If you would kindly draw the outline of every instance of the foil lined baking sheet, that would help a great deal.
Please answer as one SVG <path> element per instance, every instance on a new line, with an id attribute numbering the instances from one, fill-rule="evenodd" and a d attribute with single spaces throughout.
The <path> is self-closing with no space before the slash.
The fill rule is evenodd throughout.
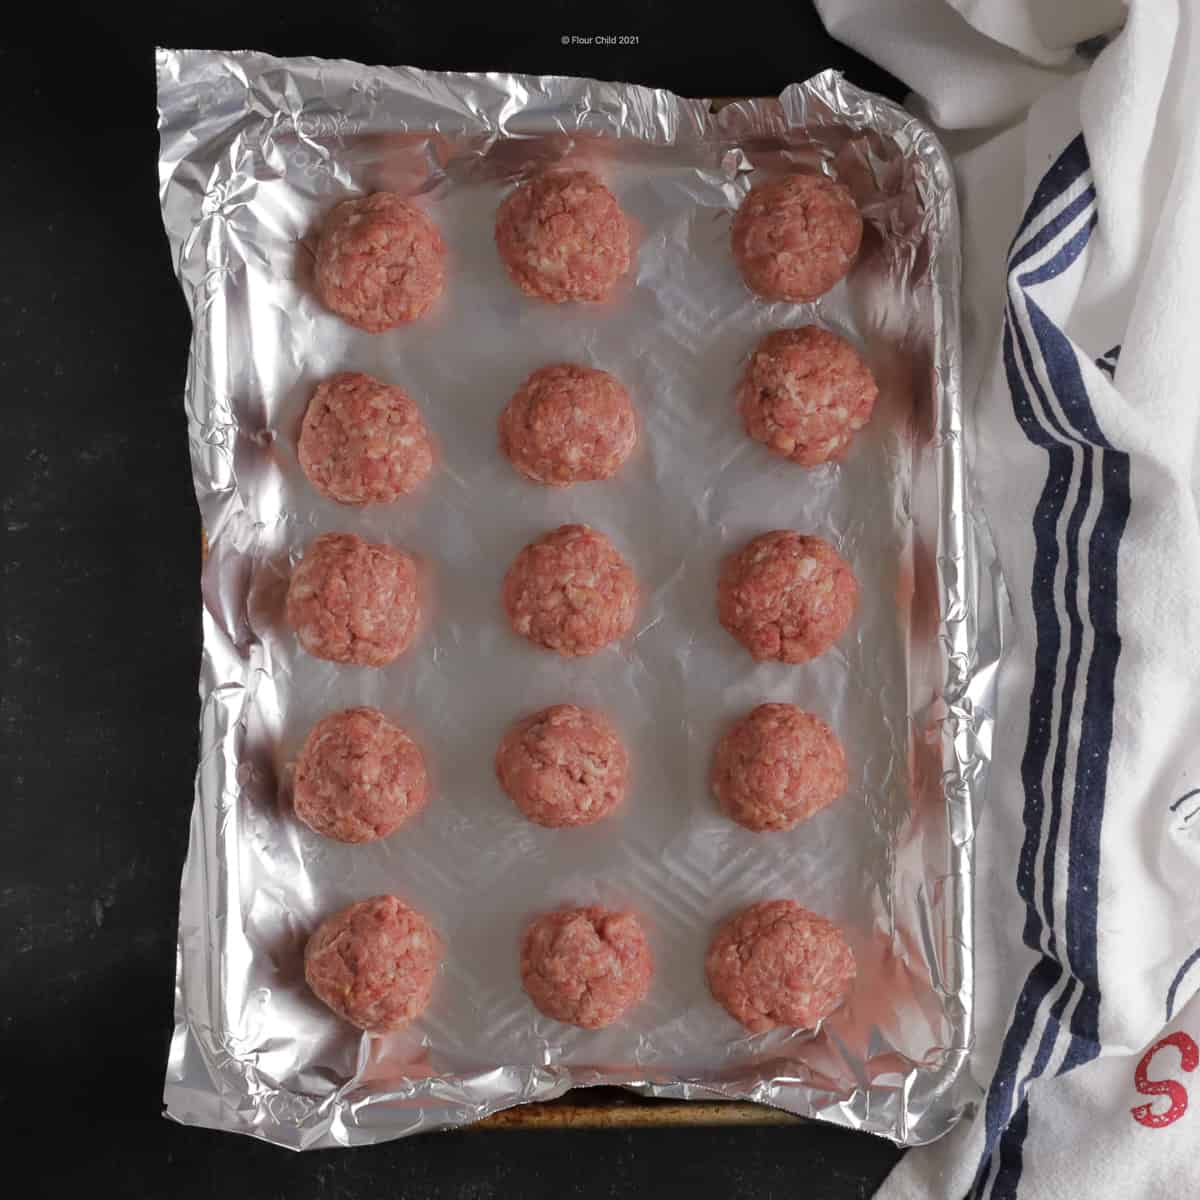
<path id="1" fill-rule="evenodd" d="M 158 51 L 161 204 L 171 252 L 195 323 L 185 396 L 195 484 L 210 548 L 205 566 L 200 763 L 181 901 L 175 1020 L 165 1091 L 168 1116 L 300 1148 L 367 1143 L 464 1123 L 583 1084 L 621 1084 L 658 1097 L 751 1099 L 914 1144 L 943 1134 L 978 1096 L 967 1065 L 971 1034 L 971 844 L 989 757 L 1000 632 L 998 578 L 969 501 L 958 355 L 958 228 L 951 170 L 933 135 L 904 111 L 828 72 L 771 99 L 713 107 L 650 88 L 559 77 L 444 74 L 256 53 Z M 745 902 L 790 896 L 844 926 L 860 966 L 852 997 L 819 1031 L 749 1035 L 707 995 L 703 954 L 715 923 Z M 314 536 L 340 529 L 418 553 L 436 580 L 433 616 L 416 646 L 385 670 L 336 666 L 305 656 L 281 619 L 289 572 Z M 637 226 L 636 266 L 612 303 L 548 306 L 522 297 L 505 278 L 492 241 L 495 208 L 516 180 L 567 159 L 602 175 Z M 844 464 L 803 471 L 745 437 L 732 398 L 749 350 L 767 330 L 817 320 L 856 341 L 882 386 L 876 413 Z M 377 189 L 413 195 L 438 224 L 449 248 L 448 291 L 433 317 L 383 335 L 355 331 L 321 308 L 311 293 L 314 232 L 338 200 Z M 863 598 L 854 628 L 833 651 L 802 667 L 756 663 L 716 624 L 715 587 L 719 559 L 756 533 L 781 526 L 826 536 L 854 566 Z M 307 729 L 323 714 L 360 702 L 377 706 L 414 733 L 430 762 L 433 792 L 426 812 L 384 842 L 350 847 L 319 839 L 289 813 L 290 770 Z M 446 962 L 427 1016 L 400 1034 L 371 1039 L 334 1019 L 303 984 L 302 945 L 320 919 L 351 901 L 390 890 L 429 915 L 447 942 Z M 339 370 L 363 370 L 404 387 L 417 401 L 441 448 L 439 471 L 419 496 L 368 510 L 344 509 L 314 493 L 295 461 L 300 418 L 316 381 Z M 853 190 L 867 223 L 863 250 L 850 278 L 813 305 L 763 304 L 742 287 L 728 248 L 731 215 L 752 183 L 796 166 L 834 174 Z M 519 548 L 542 531 L 572 520 L 604 530 L 635 568 L 643 594 L 634 632 L 614 649 L 569 662 L 533 648 L 510 632 L 500 604 L 500 579 Z M 793 701 L 831 721 L 848 751 L 852 788 L 837 804 L 790 833 L 750 834 L 719 814 L 706 782 L 714 738 L 728 720 L 769 699 Z M 612 370 L 630 390 L 642 424 L 639 450 L 615 481 L 556 490 L 523 482 L 496 450 L 496 417 L 526 373 L 556 359 Z M 566 901 L 635 908 L 644 918 L 657 964 L 651 995 L 624 1023 L 594 1033 L 539 1016 L 520 990 L 516 942 L 531 915 Z M 619 814 L 586 830 L 552 831 L 528 825 L 498 789 L 491 762 L 503 729 L 531 709 L 566 700 L 604 708 L 620 727 L 632 755 L 632 791 Z"/>

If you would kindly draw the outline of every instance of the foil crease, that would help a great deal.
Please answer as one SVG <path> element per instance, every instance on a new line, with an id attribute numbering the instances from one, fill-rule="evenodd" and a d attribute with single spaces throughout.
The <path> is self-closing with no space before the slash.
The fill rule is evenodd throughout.
<path id="1" fill-rule="evenodd" d="M 164 1089 L 167 1116 L 300 1149 L 369 1143 L 465 1123 L 581 1085 L 616 1084 L 659 1097 L 749 1099 L 914 1145 L 940 1137 L 979 1099 L 968 1065 L 972 1036 L 972 840 L 989 767 L 1003 587 L 971 497 L 959 360 L 959 229 L 951 167 L 933 134 L 905 111 L 828 71 L 771 99 L 714 106 L 646 87 L 569 78 L 437 73 L 257 53 L 158 51 L 161 208 L 176 270 L 194 320 L 185 402 L 195 484 L 206 533 L 199 771 L 181 899 L 174 1031 Z M 331 667 L 300 654 L 279 613 L 289 570 L 313 536 L 337 528 L 415 548 L 438 574 L 438 613 L 419 645 L 385 671 Z M 636 280 L 604 309 L 533 305 L 505 282 L 490 239 L 494 207 L 515 179 L 567 157 L 605 174 L 640 231 Z M 702 954 L 715 922 L 742 903 L 788 894 L 845 926 L 861 969 L 853 997 L 817 1031 L 748 1036 L 706 995 Z M 877 414 L 845 464 L 805 473 L 751 444 L 739 428 L 731 394 L 748 351 L 766 330 L 810 319 L 843 331 L 860 345 L 882 385 Z M 338 199 L 381 188 L 419 196 L 451 247 L 449 295 L 437 317 L 375 338 L 344 327 L 311 298 L 312 233 Z M 751 663 L 714 620 L 718 559 L 754 533 L 783 525 L 824 534 L 852 559 L 865 597 L 857 630 L 825 657 L 801 668 Z M 337 508 L 308 489 L 294 459 L 298 423 L 315 380 L 339 369 L 367 370 L 410 390 L 446 451 L 444 468 L 421 501 L 359 511 Z M 354 702 L 377 704 L 415 732 L 433 764 L 434 795 L 425 814 L 385 842 L 361 848 L 325 844 L 288 813 L 290 765 L 311 722 Z M 321 918 L 347 902 L 387 889 L 421 907 L 446 936 L 449 957 L 427 1018 L 390 1038 L 360 1037 L 308 995 L 300 962 L 304 940 Z M 508 633 L 498 599 L 502 569 L 530 536 L 569 519 L 603 527 L 633 562 L 645 595 L 635 635 L 618 649 L 572 664 L 530 649 Z M 624 379 L 643 418 L 643 448 L 617 482 L 553 494 L 519 481 L 495 451 L 495 416 L 528 370 L 559 358 L 595 363 Z M 791 699 L 831 719 L 846 745 L 854 783 L 841 802 L 789 834 L 749 835 L 714 812 L 705 777 L 719 725 L 763 699 Z M 729 219 L 752 181 L 791 165 L 834 172 L 855 191 L 868 231 L 852 277 L 814 305 L 763 304 L 745 293 L 728 254 Z M 591 1034 L 541 1019 L 520 992 L 515 941 L 528 916 L 565 900 L 632 905 L 645 916 L 658 968 L 650 998 L 621 1026 Z M 558 834 L 524 825 L 493 782 L 490 757 L 506 723 L 536 706 L 565 698 L 608 708 L 629 739 L 636 781 L 621 815 L 589 830 Z"/>

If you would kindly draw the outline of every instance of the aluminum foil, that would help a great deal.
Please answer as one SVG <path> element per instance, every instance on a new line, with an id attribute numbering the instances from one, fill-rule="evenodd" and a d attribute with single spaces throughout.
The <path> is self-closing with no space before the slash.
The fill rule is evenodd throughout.
<path id="1" fill-rule="evenodd" d="M 161 203 L 172 256 L 195 322 L 185 399 L 196 488 L 207 534 L 199 773 L 181 900 L 175 1027 L 164 1096 L 169 1117 L 301 1148 L 368 1143 L 477 1120 L 496 1110 L 603 1082 L 658 1096 L 747 1098 L 913 1144 L 942 1135 L 978 1097 L 967 1066 L 972 1018 L 971 858 L 973 814 L 988 766 L 999 630 L 995 574 L 970 510 L 959 375 L 957 216 L 951 171 L 935 137 L 907 113 L 827 72 L 772 99 L 713 106 L 644 87 L 556 77 L 446 74 L 247 53 L 158 52 Z M 421 555 L 436 579 L 435 615 L 418 645 L 385 671 L 338 667 L 304 656 L 280 617 L 289 572 L 310 540 L 333 529 L 400 544 Z M 749 1036 L 707 995 L 702 957 L 715 923 L 747 901 L 791 895 L 846 927 L 860 967 L 852 998 L 818 1030 Z M 637 269 L 613 304 L 547 306 L 523 299 L 505 278 L 491 240 L 496 205 L 517 179 L 568 158 L 603 174 L 638 227 Z M 882 387 L 877 413 L 845 464 L 806 471 L 773 457 L 742 433 L 732 395 L 750 347 L 768 330 L 813 319 L 860 344 Z M 356 332 L 320 308 L 310 292 L 313 234 L 336 201 L 380 188 L 417 196 L 442 229 L 451 254 L 447 295 L 434 317 L 382 336 Z M 754 663 L 715 621 L 715 581 L 720 557 L 752 535 L 777 526 L 824 534 L 854 565 L 863 598 L 856 628 L 834 651 L 803 667 Z M 328 843 L 298 824 L 287 808 L 291 765 L 306 731 L 320 715 L 354 703 L 376 704 L 415 733 L 432 765 L 434 796 L 424 814 L 385 842 L 357 847 Z M 318 498 L 296 466 L 297 428 L 315 381 L 339 369 L 365 370 L 407 388 L 441 443 L 441 470 L 419 498 L 359 512 Z M 389 890 L 430 915 L 449 948 L 432 1008 L 411 1030 L 385 1038 L 364 1037 L 335 1019 L 305 989 L 301 949 L 318 920 L 346 903 Z M 636 568 L 644 596 L 633 636 L 597 656 L 570 662 L 534 649 L 509 632 L 498 597 L 504 569 L 528 539 L 566 520 L 603 528 Z M 751 183 L 793 165 L 833 172 L 855 192 L 868 227 L 852 276 L 814 305 L 763 304 L 743 289 L 728 252 L 730 218 Z M 706 786 L 713 741 L 722 723 L 765 699 L 790 699 L 830 719 L 847 747 L 853 785 L 842 801 L 790 833 L 753 835 L 720 816 Z M 612 369 L 628 386 L 642 419 L 641 449 L 615 482 L 554 491 L 522 482 L 496 451 L 496 415 L 531 368 L 565 358 Z M 653 992 L 625 1023 L 597 1033 L 540 1018 L 521 991 L 515 946 L 528 917 L 565 900 L 634 907 L 644 916 L 657 962 Z M 567 699 L 605 708 L 623 730 L 634 763 L 633 791 L 619 815 L 587 830 L 549 831 L 526 824 L 497 788 L 490 763 L 503 728 L 528 710 Z"/>

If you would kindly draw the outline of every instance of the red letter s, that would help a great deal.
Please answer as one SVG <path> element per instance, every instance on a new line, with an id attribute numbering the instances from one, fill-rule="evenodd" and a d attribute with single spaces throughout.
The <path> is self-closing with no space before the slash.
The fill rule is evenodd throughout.
<path id="1" fill-rule="evenodd" d="M 1168 1045 L 1174 1045 L 1180 1052 L 1182 1070 L 1189 1073 L 1200 1064 L 1200 1049 L 1190 1036 L 1182 1032 L 1176 1032 L 1161 1039 L 1148 1050 L 1138 1064 L 1135 1074 L 1135 1087 L 1139 1094 L 1153 1096 L 1166 1095 L 1170 1097 L 1170 1106 L 1163 1112 L 1156 1114 L 1149 1103 L 1135 1107 L 1130 1111 L 1135 1120 L 1149 1128 L 1162 1128 L 1171 1124 L 1184 1115 L 1188 1106 L 1188 1093 L 1181 1083 L 1171 1080 L 1149 1080 L 1146 1075 L 1152 1059 L 1159 1050 Z"/>

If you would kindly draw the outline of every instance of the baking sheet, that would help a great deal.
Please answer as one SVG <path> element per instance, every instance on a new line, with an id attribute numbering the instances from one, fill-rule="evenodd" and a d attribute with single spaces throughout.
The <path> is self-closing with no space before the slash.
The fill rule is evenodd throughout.
<path id="1" fill-rule="evenodd" d="M 768 100 L 722 109 L 635 86 L 559 78 L 454 75 L 256 54 L 158 52 L 163 220 L 195 324 L 187 390 L 192 465 L 211 550 L 204 571 L 201 761 L 181 906 L 177 1017 L 165 1092 L 167 1115 L 300 1148 L 364 1143 L 466 1122 L 579 1085 L 618 1082 L 658 1096 L 749 1098 L 915 1143 L 942 1134 L 978 1094 L 963 1066 L 970 1040 L 970 840 L 990 742 L 992 668 L 999 651 L 993 584 L 967 503 L 957 371 L 957 228 L 950 169 L 932 136 L 904 112 L 828 73 Z M 853 997 L 817 1034 L 780 1030 L 751 1038 L 708 997 L 702 961 L 714 924 L 745 902 L 789 895 L 844 926 L 860 966 Z M 303 654 L 281 618 L 289 571 L 315 535 L 337 529 L 404 546 L 421 557 L 434 579 L 433 615 L 417 645 L 385 670 L 328 665 Z M 506 279 L 491 241 L 495 207 L 517 179 L 564 159 L 600 172 L 638 228 L 637 266 L 611 304 L 544 306 L 522 297 Z M 804 472 L 746 439 L 732 397 L 748 352 L 765 331 L 814 319 L 852 338 L 882 386 L 875 416 L 844 464 Z M 440 227 L 450 251 L 447 295 L 432 317 L 384 335 L 357 332 L 323 310 L 311 295 L 313 232 L 339 199 L 382 188 L 416 196 Z M 777 526 L 822 534 L 853 564 L 862 592 L 857 624 L 832 652 L 802 667 L 754 663 L 715 621 L 719 559 L 755 534 Z M 403 1033 L 371 1039 L 334 1020 L 303 985 L 302 945 L 320 919 L 349 902 L 389 890 L 428 914 L 447 941 L 446 963 L 429 1013 Z M 311 833 L 288 812 L 291 764 L 310 725 L 327 712 L 367 702 L 407 727 L 426 751 L 434 790 L 427 811 L 383 843 L 344 847 Z M 316 381 L 338 370 L 362 370 L 404 387 L 417 401 L 441 448 L 440 470 L 419 496 L 388 506 L 349 510 L 317 496 L 295 462 L 300 419 Z M 795 165 L 833 172 L 856 193 L 868 230 L 852 276 L 814 305 L 763 304 L 742 287 L 728 250 L 730 216 L 752 183 Z M 842 801 L 790 833 L 753 835 L 717 812 L 706 782 L 713 742 L 724 723 L 764 700 L 790 700 L 829 719 L 846 746 L 853 784 Z M 633 635 L 584 660 L 560 660 L 510 633 L 499 599 L 502 574 L 526 541 L 567 520 L 603 529 L 634 566 L 643 594 Z M 641 420 L 640 447 L 616 481 L 557 490 L 523 482 L 496 450 L 496 417 L 526 373 L 556 359 L 611 369 L 628 386 Z M 657 961 L 651 995 L 622 1025 L 591 1033 L 541 1018 L 521 992 L 515 947 L 527 919 L 563 901 L 638 909 Z M 491 757 L 506 726 L 534 708 L 566 701 L 603 707 L 623 731 L 634 767 L 629 798 L 616 817 L 584 830 L 550 831 L 527 824 L 497 787 Z"/>

